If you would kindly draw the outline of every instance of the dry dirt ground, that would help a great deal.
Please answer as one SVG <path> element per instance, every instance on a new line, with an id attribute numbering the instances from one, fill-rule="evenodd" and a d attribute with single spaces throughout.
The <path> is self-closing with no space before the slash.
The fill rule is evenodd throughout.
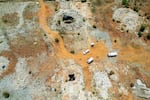
<path id="1" fill-rule="evenodd" d="M 127 32 L 121 32 L 116 27 L 120 24 L 112 20 L 113 8 L 122 6 L 118 3 L 116 3 L 112 0 L 101 0 L 98 2 L 95 0 L 83 3 L 78 0 L 74 1 L 75 2 L 62 0 L 52 1 L 47 1 L 39 0 L 39 2 L 28 1 L 26 2 L 0 2 L 0 56 L 8 59 L 10 65 L 6 66 L 5 62 L 0 61 L 1 68 L 0 69 L 0 100 L 149 100 L 136 95 L 133 91 L 132 87 L 136 84 L 136 80 L 139 79 L 148 87 L 150 87 L 150 40 L 145 39 L 146 33 L 140 39 L 136 34 Z M 84 25 L 79 28 L 77 28 L 71 24 L 75 29 L 70 33 L 68 33 L 68 26 L 63 32 L 63 36 L 60 30 L 56 29 L 61 26 L 54 27 L 53 22 L 63 19 L 54 19 L 56 15 L 63 10 L 71 14 L 70 9 L 78 13 L 83 19 L 79 24 Z M 142 14 L 146 10 L 147 17 L 150 13 L 147 9 L 149 9 L 149 2 L 145 0 L 144 7 L 140 7 Z M 118 57 L 107 57 L 107 53 L 114 50 L 118 52 Z M 90 64 L 87 63 L 88 58 L 94 57 L 94 61 Z M 84 56 L 82 52 L 87 49 L 91 51 Z M 74 75 L 75 79 L 70 79 L 70 74 Z M 94 47 L 90 46 L 91 41 L 95 43 Z M 61 25 L 65 25 L 62 21 Z M 95 31 L 95 34 L 90 34 Z"/>

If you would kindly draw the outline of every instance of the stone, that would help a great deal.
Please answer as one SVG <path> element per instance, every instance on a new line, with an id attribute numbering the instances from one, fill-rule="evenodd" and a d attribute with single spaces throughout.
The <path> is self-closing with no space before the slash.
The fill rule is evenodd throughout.
<path id="1" fill-rule="evenodd" d="M 111 75 L 110 74 L 110 79 L 116 82 L 119 82 L 119 79 L 117 75 L 115 74 Z"/>

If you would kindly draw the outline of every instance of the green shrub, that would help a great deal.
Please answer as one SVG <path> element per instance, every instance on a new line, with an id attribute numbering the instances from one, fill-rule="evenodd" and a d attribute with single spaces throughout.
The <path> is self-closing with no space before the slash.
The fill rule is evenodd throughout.
<path id="1" fill-rule="evenodd" d="M 58 43 L 59 43 L 59 42 L 58 38 L 55 38 L 55 42 Z"/>
<path id="2" fill-rule="evenodd" d="M 93 28 L 96 28 L 96 25 L 93 25 Z"/>
<path id="3" fill-rule="evenodd" d="M 116 74 L 114 72 L 114 71 L 111 70 L 109 74 L 110 75 Z"/>
<path id="4" fill-rule="evenodd" d="M 135 6 L 133 9 L 134 11 L 138 12 L 139 10 L 139 8 Z"/>
<path id="5" fill-rule="evenodd" d="M 138 35 L 140 37 L 142 37 L 142 34 L 139 30 Z"/>
<path id="6" fill-rule="evenodd" d="M 75 51 L 73 50 L 71 50 L 70 53 L 75 54 Z"/>
<path id="7" fill-rule="evenodd" d="M 123 5 L 128 8 L 129 7 L 129 3 L 128 0 L 122 0 L 122 5 Z"/>
<path id="8" fill-rule="evenodd" d="M 141 25 L 140 30 L 140 32 L 143 32 L 145 30 L 146 26 L 145 25 Z"/>
<path id="9" fill-rule="evenodd" d="M 149 39 L 150 41 L 150 31 L 147 35 L 147 39 Z"/>
<path id="10" fill-rule="evenodd" d="M 86 2 L 86 0 L 81 0 L 82 3 Z"/>
<path id="11" fill-rule="evenodd" d="M 7 92 L 3 92 L 3 97 L 5 98 L 9 98 L 10 94 Z"/>
<path id="12" fill-rule="evenodd" d="M 147 16 L 147 19 L 150 19 L 150 16 Z"/>

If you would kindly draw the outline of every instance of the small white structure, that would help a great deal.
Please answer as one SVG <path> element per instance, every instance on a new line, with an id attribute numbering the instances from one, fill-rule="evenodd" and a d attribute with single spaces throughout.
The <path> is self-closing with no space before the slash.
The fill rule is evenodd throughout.
<path id="1" fill-rule="evenodd" d="M 40 2 L 36 2 L 37 6 L 39 3 Z"/>
<path id="2" fill-rule="evenodd" d="M 116 52 L 109 52 L 108 55 L 108 57 L 115 57 L 119 54 Z"/>
<path id="3" fill-rule="evenodd" d="M 90 50 L 88 49 L 84 51 L 83 52 L 84 55 L 88 53 L 89 53 Z"/>
<path id="4" fill-rule="evenodd" d="M 92 48 L 93 47 L 94 47 L 95 44 L 93 42 L 90 44 Z"/>
<path id="5" fill-rule="evenodd" d="M 92 63 L 94 60 L 93 56 L 92 58 L 91 56 L 87 61 L 88 64 Z"/>

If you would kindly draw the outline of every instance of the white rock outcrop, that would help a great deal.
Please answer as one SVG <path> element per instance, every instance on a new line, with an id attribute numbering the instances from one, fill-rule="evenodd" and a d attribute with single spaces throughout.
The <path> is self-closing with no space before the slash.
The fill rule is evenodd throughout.
<path id="1" fill-rule="evenodd" d="M 138 13 L 129 8 L 118 8 L 120 9 L 116 9 L 113 15 L 113 19 L 118 22 L 120 22 L 120 28 L 126 31 L 128 30 L 130 32 L 135 32 L 139 29 L 141 24 L 142 24 L 142 19 L 138 14 Z"/>
<path id="2" fill-rule="evenodd" d="M 137 79 L 135 84 L 133 88 L 133 93 L 137 96 L 143 98 L 150 99 L 150 88 L 147 87 L 146 84 L 145 84 L 139 79 Z"/>

